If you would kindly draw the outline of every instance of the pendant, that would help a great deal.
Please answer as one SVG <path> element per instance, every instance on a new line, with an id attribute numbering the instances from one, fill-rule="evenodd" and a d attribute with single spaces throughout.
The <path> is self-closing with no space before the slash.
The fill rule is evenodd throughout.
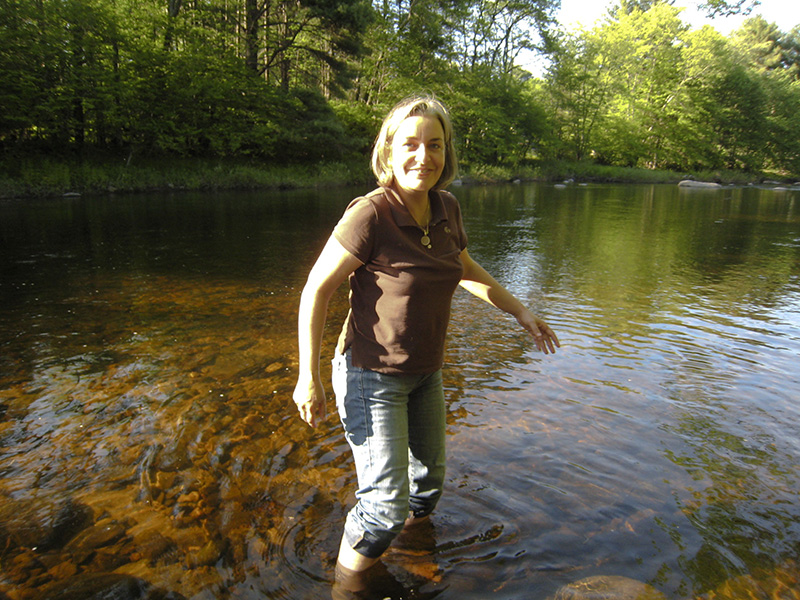
<path id="1" fill-rule="evenodd" d="M 425 246 L 429 248 L 431 248 L 431 241 L 428 235 L 424 234 L 421 238 L 421 243 Z"/>

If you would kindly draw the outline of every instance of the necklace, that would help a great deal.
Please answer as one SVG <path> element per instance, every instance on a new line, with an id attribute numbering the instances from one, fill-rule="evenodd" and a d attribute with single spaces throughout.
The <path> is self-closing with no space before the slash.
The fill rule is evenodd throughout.
<path id="1" fill-rule="evenodd" d="M 427 205 L 425 216 L 427 217 L 426 221 L 426 225 L 424 227 L 418 224 L 423 233 L 423 234 L 420 240 L 421 244 L 425 246 L 429 249 L 431 248 L 431 240 L 429 236 L 430 222 L 431 218 L 430 213 L 430 204 Z"/>
<path id="2" fill-rule="evenodd" d="M 428 234 L 429 234 L 429 227 L 425 227 L 427 228 L 421 228 L 423 231 L 423 235 L 420 240 L 423 245 L 430 249 L 432 247 L 430 238 Z"/>

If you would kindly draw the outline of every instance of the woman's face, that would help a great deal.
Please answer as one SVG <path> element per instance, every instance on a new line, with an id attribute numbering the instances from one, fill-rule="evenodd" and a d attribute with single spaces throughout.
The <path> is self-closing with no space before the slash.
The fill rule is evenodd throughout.
<path id="1" fill-rule="evenodd" d="M 391 146 L 391 164 L 395 185 L 402 198 L 404 192 L 411 194 L 423 192 L 427 193 L 439 180 L 445 165 L 445 143 L 443 127 L 436 116 L 411 116 L 402 121 L 393 138 Z"/>

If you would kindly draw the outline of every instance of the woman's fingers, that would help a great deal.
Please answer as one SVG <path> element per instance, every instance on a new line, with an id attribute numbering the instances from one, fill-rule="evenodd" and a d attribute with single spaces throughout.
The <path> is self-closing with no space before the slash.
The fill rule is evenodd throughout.
<path id="1" fill-rule="evenodd" d="M 534 321 L 534 326 L 533 335 L 538 349 L 546 354 L 555 353 L 557 347 L 560 347 L 560 343 L 557 337 L 550 327 L 545 322 L 537 318 Z"/>

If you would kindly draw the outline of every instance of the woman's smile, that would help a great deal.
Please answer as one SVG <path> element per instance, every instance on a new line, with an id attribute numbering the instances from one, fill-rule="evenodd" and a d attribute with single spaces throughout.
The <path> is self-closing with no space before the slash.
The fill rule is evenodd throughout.
<path id="1" fill-rule="evenodd" d="M 414 195 L 427 192 L 436 185 L 444 169 L 445 155 L 444 149 L 445 145 L 443 126 L 435 116 L 412 116 L 405 119 L 400 125 L 393 139 L 391 149 L 391 162 L 397 191 L 402 197 L 407 194 Z"/>

